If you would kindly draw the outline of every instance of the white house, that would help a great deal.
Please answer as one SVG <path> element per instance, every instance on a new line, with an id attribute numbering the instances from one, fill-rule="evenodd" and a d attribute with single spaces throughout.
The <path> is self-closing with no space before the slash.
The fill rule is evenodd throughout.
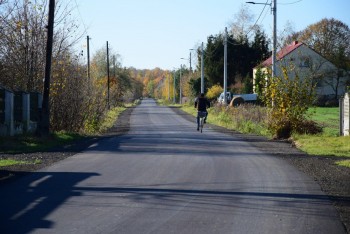
<path id="1" fill-rule="evenodd" d="M 304 43 L 295 41 L 293 43 L 281 49 L 276 55 L 276 71 L 275 73 L 277 77 L 282 75 L 282 68 L 293 66 L 295 71 L 299 74 L 300 77 L 311 78 L 317 84 L 316 88 L 316 92 L 318 96 L 330 99 L 344 94 L 346 90 L 346 82 L 349 82 L 349 76 L 339 77 L 339 69 L 333 64 Z M 272 63 L 272 56 L 253 69 L 253 83 L 255 88 L 256 72 L 260 68 L 262 72 L 267 73 L 269 68 L 271 71 Z M 291 72 L 289 77 L 293 77 L 294 72 Z"/>

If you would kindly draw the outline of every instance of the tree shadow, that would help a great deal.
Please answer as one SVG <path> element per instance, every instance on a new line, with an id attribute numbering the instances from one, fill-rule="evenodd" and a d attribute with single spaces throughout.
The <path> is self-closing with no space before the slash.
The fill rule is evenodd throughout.
<path id="1" fill-rule="evenodd" d="M 49 228 L 53 226 L 53 222 L 49 220 L 45 220 L 46 216 L 57 208 L 69 198 L 75 196 L 81 196 L 81 192 L 75 190 L 74 186 L 80 182 L 94 176 L 100 175 L 96 173 L 70 173 L 61 172 L 55 173 L 47 172 L 35 172 L 16 181 L 16 183 L 10 183 L 5 185 L 0 188 L 1 197 L 0 202 L 1 211 L 0 212 L 0 221 L 1 233 L 28 233 L 37 228 Z"/>

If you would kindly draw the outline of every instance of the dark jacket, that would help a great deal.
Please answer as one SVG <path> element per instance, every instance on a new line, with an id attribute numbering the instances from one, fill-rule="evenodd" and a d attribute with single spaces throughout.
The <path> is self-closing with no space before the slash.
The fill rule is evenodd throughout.
<path id="1" fill-rule="evenodd" d="M 200 111 L 206 112 L 206 109 L 209 108 L 210 108 L 210 102 L 206 99 L 208 98 L 202 97 L 198 97 L 200 98 L 196 98 L 195 103 L 195 108 L 197 108 L 199 112 Z"/>

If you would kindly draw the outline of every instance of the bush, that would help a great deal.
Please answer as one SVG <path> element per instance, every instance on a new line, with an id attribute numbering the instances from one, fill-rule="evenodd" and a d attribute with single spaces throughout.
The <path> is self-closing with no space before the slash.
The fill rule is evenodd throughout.
<path id="1" fill-rule="evenodd" d="M 325 102 L 325 107 L 338 107 L 339 105 L 339 100 L 337 99 L 332 99 Z"/>
<path id="2" fill-rule="evenodd" d="M 303 134 L 310 134 L 314 135 L 317 134 L 322 133 L 322 127 L 314 121 L 310 120 L 305 120 L 301 121 L 295 130 L 296 133 Z"/>
<path id="3" fill-rule="evenodd" d="M 223 88 L 219 85 L 217 85 L 219 84 L 215 85 L 208 89 L 207 95 L 206 95 L 209 100 L 213 100 L 219 97 L 222 92 L 223 92 Z"/>
<path id="4" fill-rule="evenodd" d="M 312 84 L 311 79 L 305 78 L 300 78 L 298 74 L 293 67 L 287 68 L 282 66 L 282 77 L 277 77 L 269 78 L 268 83 L 264 91 L 263 101 L 269 109 L 269 118 L 268 127 L 272 134 L 276 138 L 288 138 L 291 136 L 292 132 L 297 130 L 300 124 L 304 122 L 308 108 L 312 105 L 315 96 L 314 94 L 315 86 Z M 292 72 L 294 74 L 293 78 L 289 77 Z"/>

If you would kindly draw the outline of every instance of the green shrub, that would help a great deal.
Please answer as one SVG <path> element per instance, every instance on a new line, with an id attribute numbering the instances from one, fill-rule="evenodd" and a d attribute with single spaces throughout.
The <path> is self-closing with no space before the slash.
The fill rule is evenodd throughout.
<path id="1" fill-rule="evenodd" d="M 207 95 L 206 95 L 209 100 L 213 100 L 220 96 L 220 95 L 223 91 L 223 89 L 220 85 L 216 84 L 218 85 L 215 85 L 208 89 Z"/>
<path id="2" fill-rule="evenodd" d="M 269 78 L 266 88 L 264 90 L 263 100 L 265 104 L 269 109 L 269 118 L 268 127 L 272 134 L 276 138 L 289 138 L 293 131 L 297 131 L 300 125 L 306 121 L 306 115 L 308 108 L 312 105 L 315 96 L 314 94 L 315 86 L 312 84 L 311 79 L 305 78 L 301 78 L 292 66 L 288 68 L 282 67 L 282 77 L 277 77 Z M 290 78 L 291 74 L 294 74 L 293 78 Z"/>

